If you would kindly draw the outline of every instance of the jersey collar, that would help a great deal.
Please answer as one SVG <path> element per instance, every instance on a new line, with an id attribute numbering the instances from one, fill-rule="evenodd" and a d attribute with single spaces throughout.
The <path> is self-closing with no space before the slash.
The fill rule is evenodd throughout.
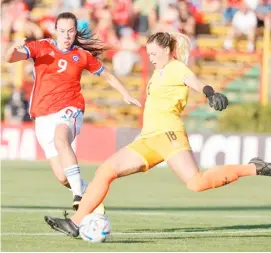
<path id="1" fill-rule="evenodd" d="M 65 49 L 63 50 L 59 49 L 59 47 L 57 45 L 57 41 L 55 40 L 53 40 L 55 46 L 58 50 L 59 51 L 62 53 L 64 53 L 64 54 L 69 52 L 73 50 L 75 46 L 76 45 L 72 45 L 69 49 Z"/>

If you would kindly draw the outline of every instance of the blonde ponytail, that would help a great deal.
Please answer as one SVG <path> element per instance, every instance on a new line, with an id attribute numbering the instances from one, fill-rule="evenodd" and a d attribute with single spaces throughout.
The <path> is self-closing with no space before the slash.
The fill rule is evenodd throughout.
<path id="1" fill-rule="evenodd" d="M 190 52 L 192 45 L 190 39 L 185 35 L 184 34 L 175 32 L 176 33 L 171 33 L 170 35 L 174 37 L 176 41 L 176 47 L 174 51 L 174 58 L 183 62 L 186 64 L 188 63 Z"/>

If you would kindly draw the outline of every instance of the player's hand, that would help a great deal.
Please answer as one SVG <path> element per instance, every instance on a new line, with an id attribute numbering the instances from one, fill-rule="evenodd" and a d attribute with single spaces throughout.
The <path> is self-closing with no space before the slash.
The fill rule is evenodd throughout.
<path id="1" fill-rule="evenodd" d="M 210 107 L 215 108 L 213 109 L 221 111 L 225 109 L 226 109 L 228 105 L 228 101 L 227 97 L 223 94 L 219 93 L 214 93 L 214 94 L 210 96 L 207 98 L 209 103 Z"/>
<path id="2" fill-rule="evenodd" d="M 20 39 L 14 42 L 13 47 L 18 50 L 23 48 L 25 46 L 26 40 L 25 42 L 26 38 L 22 38 L 24 39 Z"/>
<path id="3" fill-rule="evenodd" d="M 132 104 L 131 103 L 136 105 L 140 107 L 142 107 L 141 103 L 136 99 L 129 94 L 128 94 L 123 97 L 124 101 L 128 104 Z"/>

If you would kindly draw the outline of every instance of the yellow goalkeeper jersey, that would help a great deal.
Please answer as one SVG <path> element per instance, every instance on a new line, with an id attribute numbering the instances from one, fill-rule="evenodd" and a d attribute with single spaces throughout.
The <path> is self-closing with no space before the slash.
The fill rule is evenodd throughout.
<path id="1" fill-rule="evenodd" d="M 184 83 L 185 76 L 193 74 L 193 72 L 183 63 L 176 60 L 172 60 L 162 69 L 155 70 L 149 82 L 146 90 L 147 94 L 143 117 L 143 127 L 139 138 L 144 138 L 156 135 L 170 131 L 184 131 L 184 125 L 180 116 L 187 103 L 188 97 L 188 87 Z"/>

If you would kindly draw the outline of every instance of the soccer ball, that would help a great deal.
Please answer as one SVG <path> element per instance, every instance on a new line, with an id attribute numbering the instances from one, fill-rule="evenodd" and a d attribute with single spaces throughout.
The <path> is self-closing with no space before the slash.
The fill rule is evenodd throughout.
<path id="1" fill-rule="evenodd" d="M 103 215 L 96 213 L 91 213 L 84 217 L 79 226 L 79 232 L 82 239 L 86 241 L 94 243 L 95 242 L 104 242 L 109 235 L 110 235 L 110 225 L 108 219 Z"/>

